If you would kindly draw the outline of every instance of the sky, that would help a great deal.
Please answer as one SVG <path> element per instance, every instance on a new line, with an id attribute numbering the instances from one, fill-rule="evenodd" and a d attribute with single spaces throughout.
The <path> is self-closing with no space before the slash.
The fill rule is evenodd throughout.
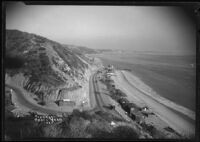
<path id="1" fill-rule="evenodd" d="M 195 26 L 190 17 L 180 7 L 144 6 L 90 6 L 56 5 L 25 5 L 22 3 L 18 2 L 7 6 L 6 11 L 6 29 L 16 29 L 22 31 L 36 34 L 64 44 L 83 46 L 96 49 L 121 49 L 125 50 L 171 52 L 185 53 L 196 52 L 196 33 Z"/>

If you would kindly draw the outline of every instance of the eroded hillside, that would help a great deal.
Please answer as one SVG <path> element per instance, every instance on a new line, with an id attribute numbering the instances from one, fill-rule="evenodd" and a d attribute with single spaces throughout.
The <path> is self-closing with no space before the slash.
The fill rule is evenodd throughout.
<path id="1" fill-rule="evenodd" d="M 6 76 L 7 74 L 6 82 L 11 82 L 18 85 L 18 86 L 35 95 L 39 103 L 41 101 L 47 102 L 65 98 L 74 99 L 74 101 L 80 101 L 79 92 L 86 93 L 83 91 L 89 89 L 85 85 L 89 78 L 93 61 L 84 55 L 80 53 L 78 54 L 71 49 L 58 43 L 40 36 L 23 32 L 16 30 L 6 30 Z M 77 93 L 73 93 L 74 90 Z"/>

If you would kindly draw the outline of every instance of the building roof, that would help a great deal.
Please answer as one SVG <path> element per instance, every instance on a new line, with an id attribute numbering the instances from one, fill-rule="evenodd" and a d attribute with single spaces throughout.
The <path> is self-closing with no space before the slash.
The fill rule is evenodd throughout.
<path id="1" fill-rule="evenodd" d="M 70 101 L 70 99 L 63 99 L 63 101 Z"/>

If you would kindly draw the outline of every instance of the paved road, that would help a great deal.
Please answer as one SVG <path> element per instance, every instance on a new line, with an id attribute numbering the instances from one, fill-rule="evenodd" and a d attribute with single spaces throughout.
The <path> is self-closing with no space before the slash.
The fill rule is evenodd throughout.
<path id="1" fill-rule="evenodd" d="M 35 104 L 26 99 L 25 95 L 21 92 L 21 90 L 16 87 L 6 84 L 6 88 L 7 87 L 11 89 L 13 89 L 13 93 L 14 91 L 17 97 L 17 101 L 18 100 L 20 104 L 26 107 L 31 109 L 32 110 L 37 112 L 51 114 L 55 115 L 59 113 L 64 113 L 61 111 L 53 110 L 49 108 L 46 108 L 42 106 Z"/>
<path id="2" fill-rule="evenodd" d="M 102 98 L 101 98 L 99 89 L 98 85 L 96 81 L 97 81 L 96 78 L 97 72 L 95 72 L 95 73 L 91 75 L 90 80 L 90 84 L 89 82 L 90 86 L 89 85 L 90 89 L 90 103 L 93 110 L 94 111 L 100 111 L 98 110 L 102 111 L 105 111 L 104 106 L 103 108 L 104 104 Z"/>
<path id="3" fill-rule="evenodd" d="M 104 106 L 108 106 L 110 104 L 106 104 L 102 98 L 102 95 L 103 95 L 100 88 L 99 89 L 99 85 L 97 79 L 97 72 L 95 72 L 92 76 L 91 74 L 90 82 L 91 80 L 90 85 L 90 101 L 96 101 L 94 102 L 90 102 L 93 107 L 93 111 L 95 112 L 96 111 L 100 111 L 107 112 L 114 115 L 115 116 L 123 119 L 127 121 L 131 121 L 131 119 L 127 116 L 125 116 L 125 112 L 121 109 L 122 110 L 115 108 L 117 109 L 111 110 Z M 92 104 L 96 104 L 95 106 Z"/>
<path id="4" fill-rule="evenodd" d="M 57 114 L 65 112 L 63 111 L 55 110 L 53 109 L 38 105 L 28 100 L 23 92 L 18 88 L 14 86 L 7 84 L 6 83 L 6 87 L 7 87 L 14 90 L 13 91 L 15 94 L 18 102 L 23 106 L 37 112 L 41 113 L 52 114 L 56 115 Z M 89 83 L 90 83 L 90 99 L 91 107 L 93 110 L 94 111 L 101 110 L 105 111 L 105 109 L 103 107 L 104 103 L 103 105 L 102 99 L 99 95 L 98 96 L 99 92 L 98 86 L 95 81 L 96 81 L 96 73 L 92 74 L 94 75 L 91 75 Z"/>
<path id="5" fill-rule="evenodd" d="M 106 105 L 102 98 L 102 95 L 100 91 L 97 79 L 97 72 L 93 73 L 95 74 L 92 74 L 89 80 L 89 85 L 90 89 L 89 94 L 90 92 L 90 97 L 91 111 L 102 111 L 111 113 L 119 117 L 124 118 L 118 111 L 114 110 L 110 110 L 107 108 L 105 108 Z M 61 111 L 45 107 L 46 106 L 41 106 L 30 101 L 29 101 L 20 89 L 14 86 L 7 84 L 6 83 L 6 87 L 7 87 L 14 90 L 13 91 L 16 95 L 17 99 L 19 103 L 27 108 L 31 109 L 33 111 L 39 112 L 41 113 L 52 114 L 54 115 L 63 113 L 65 111 Z"/>

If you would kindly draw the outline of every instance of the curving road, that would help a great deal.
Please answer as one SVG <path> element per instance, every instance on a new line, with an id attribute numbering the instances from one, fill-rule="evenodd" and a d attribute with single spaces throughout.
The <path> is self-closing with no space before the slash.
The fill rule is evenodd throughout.
<path id="1" fill-rule="evenodd" d="M 61 111 L 45 107 L 34 103 L 28 100 L 23 92 L 18 88 L 12 85 L 6 84 L 6 88 L 7 87 L 14 90 L 12 91 L 15 93 L 17 101 L 23 106 L 33 111 L 35 111 L 41 113 L 52 114 L 54 115 L 64 113 L 68 113 L 68 111 Z M 105 108 L 104 110 L 103 106 L 104 105 L 102 99 L 99 94 L 100 94 L 99 91 L 98 86 L 95 81 L 96 81 L 96 73 L 98 72 L 95 72 L 95 73 L 91 75 L 89 81 L 90 87 L 90 102 L 92 111 L 102 110 L 105 111 Z"/>
<path id="2" fill-rule="evenodd" d="M 106 106 L 106 105 L 102 98 L 102 94 L 103 95 L 100 91 L 100 90 L 97 79 L 97 71 L 90 76 L 89 82 L 89 86 L 90 90 L 89 91 L 90 103 L 91 109 L 89 110 L 94 112 L 98 111 L 102 111 L 111 113 L 115 115 L 124 119 L 126 119 L 125 117 L 120 114 L 117 110 L 110 110 L 104 107 Z M 17 101 L 23 106 L 33 111 L 40 112 L 38 113 L 52 114 L 54 115 L 64 113 L 69 113 L 69 111 L 60 111 L 55 108 L 55 109 L 50 108 L 36 104 L 28 100 L 26 95 L 17 87 L 12 85 L 6 84 L 6 88 L 7 87 L 14 90 L 12 91 L 15 93 Z"/>
<path id="3" fill-rule="evenodd" d="M 61 111 L 55 110 L 41 106 L 33 103 L 28 100 L 27 100 L 25 96 L 19 88 L 6 84 L 6 88 L 7 87 L 11 89 L 13 89 L 14 93 L 15 92 L 18 102 L 22 105 L 32 110 L 37 112 L 51 114 L 55 115 L 60 113 L 64 113 Z"/>

